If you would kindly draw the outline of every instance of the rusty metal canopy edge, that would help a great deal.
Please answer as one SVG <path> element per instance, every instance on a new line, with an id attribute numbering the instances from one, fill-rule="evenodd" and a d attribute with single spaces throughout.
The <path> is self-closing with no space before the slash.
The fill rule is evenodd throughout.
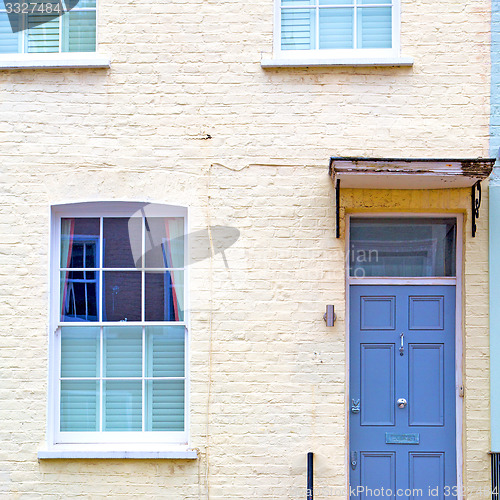
<path id="1" fill-rule="evenodd" d="M 496 160 L 492 158 L 451 158 L 426 158 L 422 159 L 402 158 L 333 157 L 330 157 L 329 174 L 333 180 L 340 180 L 343 188 L 392 189 L 426 189 L 459 188 L 470 187 L 477 182 L 488 178 L 491 173 Z"/>

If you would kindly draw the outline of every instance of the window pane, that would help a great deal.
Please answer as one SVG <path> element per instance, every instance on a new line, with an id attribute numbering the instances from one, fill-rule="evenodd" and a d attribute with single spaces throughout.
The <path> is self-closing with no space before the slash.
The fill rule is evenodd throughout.
<path id="1" fill-rule="evenodd" d="M 71 10 L 74 8 L 78 9 L 87 8 L 95 8 L 96 6 L 96 1 L 94 0 L 64 0 L 65 5 L 67 11 Z"/>
<path id="2" fill-rule="evenodd" d="M 61 321 L 98 321 L 98 273 L 95 271 L 61 271 L 60 276 L 60 301 Z"/>
<path id="3" fill-rule="evenodd" d="M 103 321 L 141 321 L 141 273 L 137 271 L 108 271 L 103 273 L 104 303 L 102 317 Z"/>
<path id="4" fill-rule="evenodd" d="M 353 9 L 349 8 L 324 8 L 319 10 L 319 49 L 349 49 L 353 48 Z"/>
<path id="5" fill-rule="evenodd" d="M 142 327 L 105 327 L 103 340 L 104 358 L 104 377 L 142 377 Z"/>
<path id="6" fill-rule="evenodd" d="M 443 277 L 456 275 L 455 263 L 456 255 L 456 219 L 358 219 L 352 218 L 351 223 L 349 261 L 350 265 L 350 275 L 358 277 L 382 276 L 405 277 Z"/>
<path id="7" fill-rule="evenodd" d="M 142 219 L 138 218 L 103 218 L 103 241 L 104 267 L 109 268 L 132 268 L 136 267 L 134 257 L 133 248 L 138 259 L 141 253 Z"/>
<path id="8" fill-rule="evenodd" d="M 184 271 L 168 271 L 166 272 L 147 272 L 145 278 L 145 316 L 146 321 L 184 321 Z"/>
<path id="9" fill-rule="evenodd" d="M 147 421 L 146 430 L 151 431 L 184 431 L 184 381 L 153 380 L 148 380 L 146 383 L 147 396 Z"/>
<path id="10" fill-rule="evenodd" d="M 281 10 L 281 46 L 282 50 L 309 50 L 315 48 L 315 9 L 287 9 Z"/>
<path id="11" fill-rule="evenodd" d="M 103 426 L 105 431 L 142 431 L 142 381 L 110 381 L 108 380 L 104 382 L 104 393 L 103 397 L 104 405 L 104 411 Z"/>
<path id="12" fill-rule="evenodd" d="M 61 377 L 76 377 L 80 378 L 85 377 L 99 377 L 100 353 L 100 329 L 95 327 L 63 327 L 61 330 Z"/>
<path id="13" fill-rule="evenodd" d="M 358 4 L 368 5 L 373 4 L 392 4 L 392 0 L 358 0 Z"/>
<path id="14" fill-rule="evenodd" d="M 392 48 L 392 11 L 391 7 L 386 7 L 374 8 L 358 8 L 358 48 Z"/>
<path id="15" fill-rule="evenodd" d="M 184 220 L 181 216 L 176 218 L 148 217 L 146 221 L 145 248 L 145 267 L 150 268 L 184 268 Z"/>
<path id="16" fill-rule="evenodd" d="M 355 0 L 319 0 L 319 5 L 353 5 L 354 1 Z M 358 0 L 358 4 L 359 2 L 359 0 Z"/>
<path id="17" fill-rule="evenodd" d="M 51 14 L 34 13 L 28 15 L 28 28 L 26 36 L 27 52 L 32 53 L 40 53 L 59 52 L 59 17 L 55 17 Z M 54 9 L 59 2 L 53 2 Z M 43 3 L 39 0 L 37 0 L 38 5 Z M 43 5 L 46 5 L 46 0 L 44 0 Z"/>
<path id="18" fill-rule="evenodd" d="M 65 432 L 99 431 L 99 383 L 95 381 L 78 381 L 62 380 L 61 385 L 60 408 L 60 431 Z"/>
<path id="19" fill-rule="evenodd" d="M 63 218 L 61 221 L 61 255 L 60 264 L 62 268 L 95 268 L 99 267 L 99 245 L 100 223 L 99 218 Z"/>
<path id="20" fill-rule="evenodd" d="M 151 377 L 184 377 L 185 351 L 185 330 L 184 326 L 153 326 L 146 328 L 146 376 Z"/>
<path id="21" fill-rule="evenodd" d="M 96 11 L 72 11 L 63 16 L 63 37 L 62 52 L 94 52 L 96 49 Z M 82 7 L 80 1 L 77 7 Z"/>
<path id="22" fill-rule="evenodd" d="M 314 5 L 315 1 L 313 0 L 282 0 L 281 3 L 282 6 L 294 7 L 308 5 Z"/>
<path id="23" fill-rule="evenodd" d="M 4 12 L 0 12 L 0 53 L 16 53 L 20 51 L 20 37 L 19 33 L 13 33 L 10 20 L 8 14 Z M 3 0 L 0 0 L 0 11 L 5 10 L 5 5 Z M 18 16 L 13 16 L 13 21 L 18 21 Z"/>

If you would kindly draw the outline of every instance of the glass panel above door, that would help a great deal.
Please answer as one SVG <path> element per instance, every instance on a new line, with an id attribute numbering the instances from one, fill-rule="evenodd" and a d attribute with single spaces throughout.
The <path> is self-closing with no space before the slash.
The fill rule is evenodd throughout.
<path id="1" fill-rule="evenodd" d="M 353 277 L 456 277 L 456 218 L 367 218 L 353 217 L 350 224 L 349 273 Z"/>

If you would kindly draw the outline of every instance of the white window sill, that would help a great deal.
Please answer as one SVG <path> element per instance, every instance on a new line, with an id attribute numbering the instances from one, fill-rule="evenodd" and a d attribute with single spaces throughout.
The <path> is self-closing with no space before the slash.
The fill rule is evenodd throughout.
<path id="1" fill-rule="evenodd" d="M 47 69 L 70 68 L 110 68 L 110 58 L 102 54 L 90 52 L 68 52 L 66 53 L 18 54 L 0 54 L 0 70 L 25 69 L 32 69 L 43 68 Z"/>
<path id="2" fill-rule="evenodd" d="M 343 66 L 349 66 L 353 67 L 358 66 L 362 67 L 373 66 L 413 66 L 413 57 L 400 56 L 398 57 L 349 57 L 337 58 L 333 57 L 319 58 L 262 58 L 261 65 L 264 68 L 294 67 Z"/>
<path id="3" fill-rule="evenodd" d="M 175 449 L 159 451 L 153 450 L 131 450 L 127 451 L 123 450 L 106 450 L 99 447 L 92 448 L 81 446 L 72 450 L 67 447 L 56 447 L 49 449 L 43 449 L 38 451 L 38 460 L 55 459 L 166 459 L 189 460 L 194 460 L 198 458 L 198 454 L 196 450 L 188 449 Z"/>

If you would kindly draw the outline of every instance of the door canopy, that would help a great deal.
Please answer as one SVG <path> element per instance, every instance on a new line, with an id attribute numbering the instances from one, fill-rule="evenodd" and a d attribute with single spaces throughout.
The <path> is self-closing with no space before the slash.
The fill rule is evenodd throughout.
<path id="1" fill-rule="evenodd" d="M 496 160 L 491 158 L 463 159 L 425 159 L 341 157 L 330 157 L 329 173 L 334 183 L 336 191 L 336 237 L 340 238 L 340 188 L 383 189 L 432 189 L 455 188 L 471 188 L 472 228 L 472 237 L 476 232 L 476 220 L 479 215 L 479 209 L 481 201 L 481 181 L 488 178 L 491 173 Z"/>

